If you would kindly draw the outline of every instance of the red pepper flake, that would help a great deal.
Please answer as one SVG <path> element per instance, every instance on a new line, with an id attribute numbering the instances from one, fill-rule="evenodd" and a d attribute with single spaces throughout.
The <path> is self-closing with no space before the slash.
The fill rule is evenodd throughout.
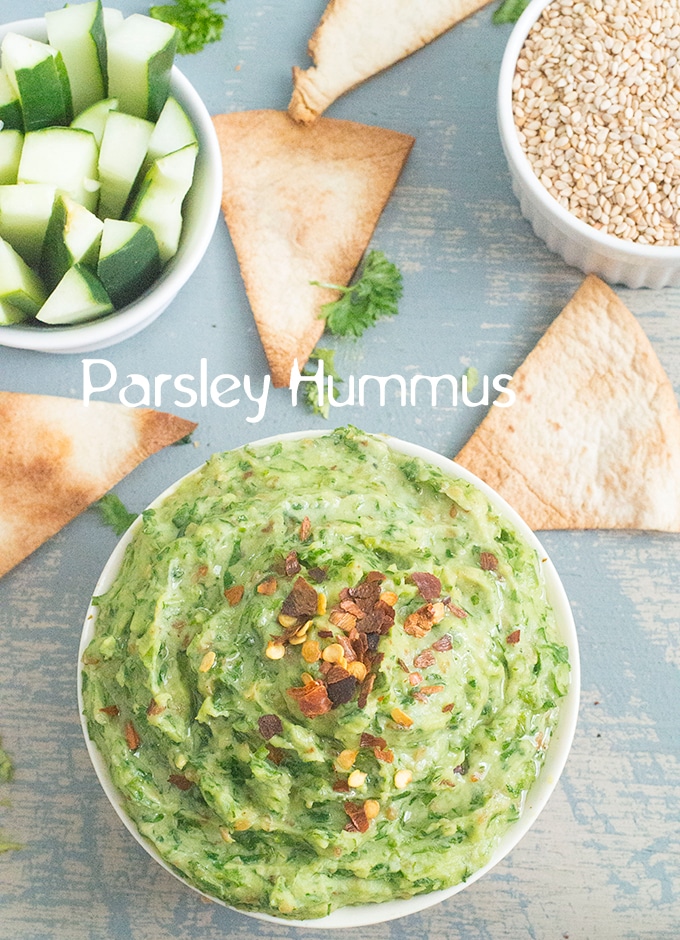
<path id="1" fill-rule="evenodd" d="M 185 776 L 181 774 L 173 774 L 168 777 L 168 782 L 183 791 L 187 791 L 193 786 L 193 782 L 191 781 Z"/>
<path id="2" fill-rule="evenodd" d="M 344 804 L 344 810 L 350 818 L 352 828 L 349 828 L 349 825 L 344 828 L 350 831 L 366 832 L 369 828 L 369 821 L 364 810 L 362 805 L 347 801 Z"/>
<path id="3" fill-rule="evenodd" d="M 416 586 L 423 599 L 427 601 L 431 601 L 441 596 L 442 587 L 441 582 L 439 578 L 432 574 L 427 572 L 414 572 L 408 577 Z"/>
<path id="4" fill-rule="evenodd" d="M 333 638 L 335 635 L 333 631 L 329 630 L 318 630 L 317 635 L 321 638 Z"/>
<path id="5" fill-rule="evenodd" d="M 286 755 L 286 751 L 282 748 L 278 748 L 268 743 L 266 745 L 268 752 L 267 759 L 278 766 L 282 763 Z"/>
<path id="6" fill-rule="evenodd" d="M 224 595 L 231 607 L 238 605 L 242 598 L 244 593 L 244 585 L 234 585 L 224 591 Z"/>
<path id="7" fill-rule="evenodd" d="M 430 649 L 425 649 L 415 657 L 413 663 L 417 669 L 426 668 L 435 664 L 436 658 Z"/>
<path id="8" fill-rule="evenodd" d="M 350 792 L 350 787 L 347 779 L 338 779 L 333 783 L 332 787 L 333 791 L 338 792 Z"/>
<path id="9" fill-rule="evenodd" d="M 266 534 L 271 532 L 273 529 L 274 525 L 274 521 L 270 520 L 267 524 L 261 531 Z"/>
<path id="10" fill-rule="evenodd" d="M 270 596 L 276 592 L 277 588 L 277 580 L 274 578 L 269 578 L 258 584 L 256 589 L 259 594 Z"/>
<path id="11" fill-rule="evenodd" d="M 116 705 L 109 705 L 111 706 L 106 706 L 99 709 L 100 712 L 109 716 L 114 717 L 118 716 L 120 713 L 119 707 Z"/>
<path id="12" fill-rule="evenodd" d="M 132 722 L 128 721 L 125 726 L 125 736 L 128 747 L 132 751 L 136 751 L 141 745 L 141 740 Z"/>
<path id="13" fill-rule="evenodd" d="M 365 612 L 351 598 L 340 601 L 340 607 L 342 611 L 350 614 L 358 620 L 364 618 Z"/>
<path id="14" fill-rule="evenodd" d="M 408 666 L 404 661 L 403 659 L 399 658 L 398 660 L 397 658 L 397 663 L 401 669 L 403 671 L 408 674 L 410 670 Z"/>
<path id="15" fill-rule="evenodd" d="M 367 732 L 362 732 L 360 739 L 360 747 L 375 747 L 382 748 L 386 747 L 386 742 L 384 738 L 377 736 L 375 736 Z"/>
<path id="16" fill-rule="evenodd" d="M 336 642 L 343 648 L 346 659 L 348 663 L 357 661 L 358 657 L 351 641 L 346 635 L 337 635 Z"/>
<path id="17" fill-rule="evenodd" d="M 328 696 L 332 702 L 334 707 L 349 702 L 353 697 L 357 687 L 357 678 L 340 666 L 334 665 L 326 677 Z"/>
<path id="18" fill-rule="evenodd" d="M 432 627 L 437 621 L 433 604 L 428 603 L 415 611 L 408 616 L 404 623 L 404 630 L 407 634 L 418 638 L 422 638 L 430 631 Z"/>
<path id="19" fill-rule="evenodd" d="M 200 581 L 207 576 L 209 570 L 207 565 L 202 565 L 197 568 L 194 574 L 193 578 L 194 584 Z"/>
<path id="20" fill-rule="evenodd" d="M 326 580 L 327 574 L 327 569 L 320 567 L 314 567 L 308 569 L 308 576 L 316 583 L 321 583 Z"/>
<path id="21" fill-rule="evenodd" d="M 289 552 L 284 561 L 284 571 L 286 576 L 291 577 L 297 574 L 301 571 L 301 567 L 296 550 Z"/>
<path id="22" fill-rule="evenodd" d="M 408 677 L 408 681 L 411 686 L 417 686 L 421 682 L 423 677 L 420 673 L 416 672 L 411 672 Z"/>
<path id="23" fill-rule="evenodd" d="M 449 610 L 453 615 L 460 619 L 466 619 L 468 615 L 466 611 L 462 608 L 452 602 L 450 598 L 446 598 L 443 602 Z"/>
<path id="24" fill-rule="evenodd" d="M 442 711 L 443 713 L 447 713 L 452 712 L 456 704 L 452 702 L 447 704 L 442 707 Z"/>
<path id="25" fill-rule="evenodd" d="M 490 571 L 495 571 L 498 567 L 498 559 L 492 552 L 480 552 L 480 566 L 483 570 Z"/>
<path id="26" fill-rule="evenodd" d="M 369 673 L 363 681 L 361 685 L 360 692 L 357 704 L 359 709 L 364 709 L 374 685 L 376 677 L 374 673 Z"/>
<path id="27" fill-rule="evenodd" d="M 438 693 L 444 691 L 444 685 L 432 685 L 430 686 L 425 686 L 420 689 L 421 694 L 427 696 Z"/>
<path id="28" fill-rule="evenodd" d="M 283 727 L 282 722 L 279 716 L 275 714 L 266 714 L 258 718 L 258 725 L 260 733 L 265 740 L 269 740 L 272 736 L 283 733 Z"/>
<path id="29" fill-rule="evenodd" d="M 313 718 L 328 712 L 334 706 L 327 692 L 326 685 L 321 680 L 312 680 L 300 688 L 291 688 L 287 689 L 287 694 L 296 700 L 301 711 L 307 718 Z"/>
<path id="30" fill-rule="evenodd" d="M 506 643 L 510 645 L 514 645 L 518 643 L 520 639 L 520 631 L 521 630 L 517 629 L 510 633 L 506 638 Z"/>
<path id="31" fill-rule="evenodd" d="M 165 710 L 165 706 L 158 704 L 153 697 L 150 701 L 146 711 L 147 716 L 151 717 L 156 716 L 162 714 Z"/>
<path id="32" fill-rule="evenodd" d="M 287 616 L 307 619 L 315 616 L 317 612 L 318 596 L 317 591 L 301 576 L 295 580 L 292 589 L 283 602 L 280 612 Z"/>
<path id="33" fill-rule="evenodd" d="M 367 582 L 374 582 L 376 581 L 380 583 L 386 579 L 386 576 L 382 572 L 376 571 L 371 571 L 366 574 L 364 580 Z"/>
<path id="34" fill-rule="evenodd" d="M 390 749 L 384 748 L 374 747 L 374 754 L 377 760 L 388 763 L 392 763 L 394 760 L 394 754 Z"/>
<path id="35" fill-rule="evenodd" d="M 451 650 L 453 648 L 453 644 L 451 636 L 449 634 L 445 634 L 432 644 L 432 649 L 433 649 L 439 652 L 443 652 Z"/>
<path id="36" fill-rule="evenodd" d="M 305 516 L 302 521 L 299 532 L 299 537 L 302 542 L 304 542 L 308 540 L 311 534 L 311 522 L 309 517 Z"/>

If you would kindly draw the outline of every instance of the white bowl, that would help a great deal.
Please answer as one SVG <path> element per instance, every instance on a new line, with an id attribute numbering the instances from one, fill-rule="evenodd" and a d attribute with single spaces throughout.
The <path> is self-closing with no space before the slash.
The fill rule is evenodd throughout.
<path id="1" fill-rule="evenodd" d="M 534 533 L 510 506 L 490 487 L 467 470 L 445 457 L 417 445 L 386 436 L 382 439 L 397 452 L 422 459 L 454 478 L 461 478 L 473 484 L 486 495 L 493 508 L 507 518 L 520 536 L 536 550 L 541 561 L 548 601 L 552 607 L 562 642 L 568 647 L 571 667 L 570 686 L 560 705 L 558 723 L 550 742 L 542 771 L 527 796 L 522 815 L 505 834 L 487 864 L 473 873 L 467 881 L 442 890 L 395 901 L 344 907 L 320 919 L 297 920 L 248 911 L 238 911 L 248 916 L 273 923 L 315 928 L 350 928 L 385 922 L 423 910 L 451 897 L 479 879 L 502 860 L 513 849 L 534 823 L 554 789 L 566 762 L 576 728 L 580 690 L 580 665 L 576 629 L 567 596 L 554 566 Z M 117 814 L 138 843 L 165 869 L 194 890 L 199 890 L 168 865 L 142 836 L 126 813 L 123 799 L 112 783 L 106 763 L 89 736 L 83 710 L 82 687 L 82 656 L 94 635 L 98 607 L 91 602 L 86 616 L 79 649 L 78 668 L 78 700 L 82 728 L 90 758 L 103 789 Z M 104 567 L 93 594 L 97 596 L 108 590 L 117 576 L 126 549 L 141 521 L 141 516 L 123 536 Z M 249 447 L 281 441 L 323 436 L 325 431 L 285 433 L 254 442 Z M 197 468 L 167 489 L 153 501 L 150 508 L 157 506 L 179 486 Z M 226 907 L 230 907 L 216 897 L 207 896 Z"/>
<path id="2" fill-rule="evenodd" d="M 512 108 L 512 85 L 520 52 L 531 29 L 550 0 L 532 0 L 512 31 L 502 61 L 498 86 L 497 115 L 501 140 L 510 171 L 513 190 L 520 203 L 522 213 L 548 248 L 585 273 L 595 273 L 611 283 L 620 283 L 632 288 L 649 287 L 680 286 L 680 247 L 655 246 L 633 243 L 596 229 L 576 217 L 558 203 L 546 189 L 535 174 L 518 138 Z"/>
<path id="3" fill-rule="evenodd" d="M 125 340 L 143 329 L 163 312 L 188 280 L 200 262 L 212 237 L 219 212 L 222 188 L 221 158 L 216 134 L 208 111 L 192 85 L 175 65 L 171 75 L 171 92 L 185 109 L 194 127 L 199 144 L 199 149 L 193 183 L 184 203 L 184 222 L 178 252 L 165 267 L 157 281 L 133 302 L 120 310 L 93 321 L 67 326 L 49 326 L 28 321 L 13 325 L 0 327 L 0 345 L 53 353 L 81 353 L 103 348 Z M 10 23 L 0 27 L 0 43 L 9 30 L 44 42 L 47 37 L 44 18 L 35 18 Z"/>

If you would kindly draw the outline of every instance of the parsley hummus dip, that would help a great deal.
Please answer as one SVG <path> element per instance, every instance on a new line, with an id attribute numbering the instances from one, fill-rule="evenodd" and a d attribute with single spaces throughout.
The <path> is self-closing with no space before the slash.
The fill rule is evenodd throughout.
<path id="1" fill-rule="evenodd" d="M 136 526 L 114 583 L 98 598 L 94 636 L 82 654 L 82 698 L 89 735 L 102 755 L 126 813 L 164 861 L 196 888 L 239 909 L 301 919 L 321 917 L 342 906 L 404 898 L 461 883 L 486 864 L 502 836 L 521 814 L 528 790 L 537 778 L 569 684 L 569 657 L 548 604 L 536 552 L 499 516 L 479 489 L 350 426 L 321 437 L 265 443 L 214 456 L 155 505 Z"/>

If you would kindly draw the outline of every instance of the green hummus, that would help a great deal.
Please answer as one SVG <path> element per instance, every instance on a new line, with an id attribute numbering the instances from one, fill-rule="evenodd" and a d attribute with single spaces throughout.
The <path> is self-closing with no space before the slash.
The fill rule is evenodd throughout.
<path id="1" fill-rule="evenodd" d="M 156 508 L 144 513 L 113 586 L 99 599 L 95 636 L 83 654 L 83 698 L 90 736 L 104 757 L 128 814 L 165 861 L 199 889 L 242 909 L 300 918 L 320 917 L 341 906 L 411 896 L 460 883 L 488 861 L 501 836 L 521 814 L 525 796 L 537 776 L 570 678 L 567 651 L 557 634 L 535 554 L 474 486 L 391 450 L 380 440 L 346 427 L 321 438 L 287 441 L 215 455 Z"/>

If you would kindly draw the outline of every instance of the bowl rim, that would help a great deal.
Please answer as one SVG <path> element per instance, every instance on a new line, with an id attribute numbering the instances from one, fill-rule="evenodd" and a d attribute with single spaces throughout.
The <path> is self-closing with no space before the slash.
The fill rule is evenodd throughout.
<path id="1" fill-rule="evenodd" d="M 177 66 L 173 65 L 171 73 L 171 91 L 188 112 L 200 143 L 198 160 L 203 174 L 201 202 L 210 207 L 200 225 L 191 230 L 191 245 L 170 261 L 156 282 L 130 304 L 101 318 L 77 324 L 36 328 L 19 323 L 0 327 L 0 346 L 50 353 L 74 353 L 101 348 L 125 339 L 154 320 L 167 307 L 191 276 L 202 259 L 212 238 L 219 215 L 222 187 L 221 157 L 216 132 L 207 108 L 197 91 Z M 15 32 L 37 39 L 47 39 L 45 19 L 41 16 L 0 24 L 0 42 L 8 32 Z"/>
<path id="2" fill-rule="evenodd" d="M 554 566 L 539 539 L 513 508 L 486 483 L 452 460 L 426 448 L 389 435 L 370 434 L 398 453 L 420 458 L 453 478 L 461 478 L 473 484 L 486 496 L 494 510 L 504 516 L 536 551 L 541 564 L 547 598 L 554 612 L 558 631 L 569 652 L 571 670 L 569 688 L 561 703 L 558 721 L 539 777 L 527 795 L 522 815 L 506 832 L 488 862 L 465 881 L 442 890 L 421 894 L 408 898 L 341 908 L 322 918 L 302 920 L 279 917 L 263 912 L 245 911 L 199 889 L 163 859 L 152 844 L 145 839 L 125 811 L 122 797 L 113 785 L 104 759 L 89 736 L 82 698 L 83 653 L 93 636 L 98 609 L 92 600 L 110 587 L 122 563 L 126 548 L 142 523 L 141 513 L 122 537 L 109 557 L 99 577 L 87 610 L 79 644 L 77 667 L 77 699 L 81 726 L 89 756 L 100 784 L 117 815 L 142 848 L 167 871 L 193 890 L 226 908 L 250 917 L 279 925 L 324 929 L 345 929 L 382 923 L 421 911 L 453 896 L 478 880 L 500 862 L 524 837 L 544 808 L 555 788 L 566 763 L 576 729 L 580 697 L 580 665 L 578 639 L 574 619 L 565 590 Z M 232 448 L 228 452 L 275 443 L 328 436 L 331 430 L 317 429 L 276 434 Z M 183 483 L 206 466 L 206 460 L 168 487 L 151 502 L 148 508 L 157 507 Z"/>
<path id="3" fill-rule="evenodd" d="M 538 179 L 519 141 L 513 113 L 513 98 L 512 85 L 520 52 L 529 33 L 545 9 L 554 0 L 531 0 L 518 20 L 509 36 L 500 67 L 497 97 L 497 121 L 502 145 L 509 164 L 521 179 L 522 184 L 564 228 L 575 237 L 589 239 L 602 249 L 628 257 L 661 263 L 680 260 L 680 246 L 659 246 L 636 243 L 597 229 L 578 218 L 560 204 Z"/>

